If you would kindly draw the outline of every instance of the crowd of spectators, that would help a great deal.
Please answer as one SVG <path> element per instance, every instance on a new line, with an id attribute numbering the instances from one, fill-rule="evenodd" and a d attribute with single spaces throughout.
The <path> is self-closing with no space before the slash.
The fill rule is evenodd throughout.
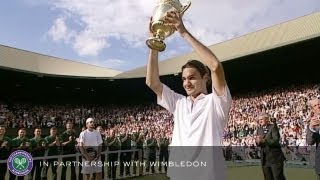
<path id="1" fill-rule="evenodd" d="M 234 95 L 228 123 L 224 132 L 223 144 L 227 147 L 249 147 L 243 151 L 245 158 L 254 158 L 259 155 L 255 148 L 255 132 L 258 126 L 256 119 L 257 115 L 263 112 L 267 112 L 278 125 L 280 129 L 281 139 L 281 144 L 285 147 L 295 147 L 293 148 L 287 148 L 288 152 L 294 152 L 298 151 L 300 154 L 307 153 L 308 149 L 306 142 L 306 133 L 308 117 L 312 116 L 308 107 L 308 101 L 313 98 L 319 97 L 319 85 L 301 85 L 282 88 L 276 88 L 259 92 L 254 92 L 244 95 Z M 108 130 L 112 129 L 116 129 L 120 132 L 125 131 L 133 132 L 141 130 L 154 132 L 157 139 L 163 132 L 167 137 L 171 137 L 173 126 L 173 115 L 159 106 L 155 105 L 140 105 L 127 107 L 111 105 L 107 106 L 81 105 L 40 105 L 22 104 L 14 103 L 9 105 L 0 101 L 0 123 L 5 124 L 7 128 L 32 128 L 36 126 L 47 127 L 64 127 L 68 120 L 72 120 L 80 128 L 84 126 L 85 118 L 92 117 L 96 120 L 98 124 L 104 127 Z"/>

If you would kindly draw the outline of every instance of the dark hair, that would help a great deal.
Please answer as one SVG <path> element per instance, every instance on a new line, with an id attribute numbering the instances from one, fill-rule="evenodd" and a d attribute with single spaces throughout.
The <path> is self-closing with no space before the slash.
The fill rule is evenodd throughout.
<path id="1" fill-rule="evenodd" d="M 183 71 L 186 68 L 191 67 L 197 69 L 198 72 L 200 73 L 201 77 L 205 77 L 203 76 L 208 73 L 208 68 L 201 62 L 197 60 L 190 60 L 184 65 L 183 65 L 181 70 Z"/>
<path id="2" fill-rule="evenodd" d="M 57 130 L 57 127 L 51 127 L 50 130 Z"/>
<path id="3" fill-rule="evenodd" d="M 208 76 L 207 86 L 208 85 L 212 84 L 211 83 L 211 72 L 208 66 L 206 66 L 201 62 L 197 60 L 189 60 L 187 63 L 182 66 L 181 71 L 184 72 L 182 71 L 186 68 L 192 67 L 190 68 L 195 68 L 200 74 L 203 79 L 204 76 Z"/>
<path id="4" fill-rule="evenodd" d="M 40 126 L 36 126 L 34 129 L 35 132 L 36 129 L 40 129 L 41 131 L 41 127 Z"/>

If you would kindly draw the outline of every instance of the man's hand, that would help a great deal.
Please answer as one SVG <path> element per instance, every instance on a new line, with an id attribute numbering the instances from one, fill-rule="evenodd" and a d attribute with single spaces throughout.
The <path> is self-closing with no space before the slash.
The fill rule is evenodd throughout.
<path id="1" fill-rule="evenodd" d="M 54 142 L 56 146 L 60 146 L 60 141 L 58 139 L 55 141 Z"/>
<path id="2" fill-rule="evenodd" d="M 309 125 L 310 129 L 315 129 L 319 127 L 320 123 L 320 119 L 316 118 L 314 118 L 310 120 L 310 124 Z"/>
<path id="3" fill-rule="evenodd" d="M 8 141 L 4 141 L 1 145 L 1 147 L 6 147 L 8 143 Z"/>
<path id="4" fill-rule="evenodd" d="M 154 35 L 154 33 L 152 29 L 152 17 L 150 17 L 149 28 L 149 37 L 153 37 Z"/>
<path id="5" fill-rule="evenodd" d="M 179 31 L 179 34 L 183 36 L 183 34 L 187 33 L 187 31 L 183 23 L 182 18 L 179 12 L 175 11 L 170 11 L 172 12 L 168 12 L 164 19 L 168 24 L 173 26 L 178 33 Z"/>
<path id="6" fill-rule="evenodd" d="M 257 136 L 256 139 L 256 143 L 259 144 L 264 142 L 265 141 L 262 136 Z"/>
<path id="7" fill-rule="evenodd" d="M 85 156 L 86 161 L 92 162 L 94 159 L 89 155 L 90 156 Z"/>
<path id="8" fill-rule="evenodd" d="M 93 161 L 98 161 L 101 155 L 102 154 L 98 154 L 96 158 L 95 157 Z"/>

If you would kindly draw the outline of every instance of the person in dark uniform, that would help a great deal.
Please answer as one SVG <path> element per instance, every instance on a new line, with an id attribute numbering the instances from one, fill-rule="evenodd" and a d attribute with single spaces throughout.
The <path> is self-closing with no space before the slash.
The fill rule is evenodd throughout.
<path id="1" fill-rule="evenodd" d="M 45 153 L 46 148 L 47 150 L 47 145 L 45 139 L 41 137 L 41 134 L 42 132 L 40 127 L 36 127 L 34 131 L 34 137 L 30 139 L 31 149 L 31 153 L 33 157 L 44 157 Z M 34 175 L 36 180 L 40 180 L 41 178 L 42 167 L 41 166 L 42 159 L 40 160 L 33 160 L 33 165 L 30 176 L 32 176 L 29 178 L 33 179 Z"/>
<path id="2" fill-rule="evenodd" d="M 13 152 L 17 150 L 23 150 L 29 152 L 31 152 L 31 147 L 30 142 L 28 138 L 26 138 L 26 129 L 24 128 L 20 128 L 18 132 L 18 137 L 12 139 L 11 143 L 12 147 L 11 151 Z M 9 180 L 15 180 L 17 176 L 19 180 L 23 180 L 25 178 L 22 176 L 18 176 L 15 175 L 9 171 L 10 175 L 10 176 Z"/>
<path id="3" fill-rule="evenodd" d="M 126 176 L 130 176 L 130 167 L 132 156 L 132 152 L 121 152 L 120 155 L 120 176 L 122 177 L 125 169 Z M 128 132 L 126 128 L 123 128 L 122 133 L 120 136 L 121 144 L 121 150 L 131 150 L 131 136 Z M 125 163 L 127 164 L 125 167 Z"/>
<path id="4" fill-rule="evenodd" d="M 47 144 L 48 148 L 47 156 L 56 156 L 60 154 L 61 150 L 61 146 L 60 141 L 58 135 L 57 129 L 56 127 L 52 127 L 51 129 L 50 127 L 50 135 L 44 138 Z M 57 166 L 53 163 L 58 161 L 58 158 L 53 158 L 55 159 L 49 159 L 47 160 L 48 164 L 48 167 L 46 168 L 42 167 L 46 170 L 45 171 L 43 174 L 47 175 L 41 179 L 44 179 L 42 180 L 48 179 L 47 176 L 48 168 L 51 167 L 51 172 L 52 170 L 51 177 L 52 175 L 52 180 L 57 180 Z"/>
<path id="5" fill-rule="evenodd" d="M 74 129 L 73 128 L 73 122 L 69 121 L 68 121 L 66 125 L 66 130 L 63 132 L 59 138 L 60 138 L 62 147 L 62 155 L 68 155 L 75 154 L 76 152 L 76 133 Z M 76 177 L 75 167 L 72 162 L 70 168 L 71 168 L 71 172 L 70 177 L 67 177 L 66 173 L 68 166 L 62 166 L 61 175 L 61 180 L 73 179 L 72 178 L 72 177 Z M 66 157 L 61 159 L 64 165 L 66 165 L 66 162 L 69 161 L 71 162 L 76 161 L 76 157 Z"/>
<path id="6" fill-rule="evenodd" d="M 6 127 L 2 125 L 0 125 L 0 161 L 3 160 L 7 160 L 10 154 L 11 144 L 11 139 L 9 137 L 5 136 L 6 131 Z M 0 175 L 0 179 L 5 179 L 5 177 L 7 170 L 7 163 L 0 163 L 0 167 L 1 171 Z"/>
<path id="7" fill-rule="evenodd" d="M 105 161 L 105 156 L 106 144 L 105 146 L 106 138 L 105 131 L 103 127 L 101 126 L 97 126 L 96 130 L 100 132 L 101 136 L 103 142 L 102 147 L 101 160 L 103 164 Z M 102 179 L 104 179 L 105 175 L 104 168 L 102 170 Z"/>
<path id="8" fill-rule="evenodd" d="M 154 137 L 153 132 L 149 131 L 151 132 L 148 132 L 148 137 L 146 141 L 146 156 L 147 160 L 146 165 L 146 172 L 150 173 L 149 172 L 150 168 L 151 165 L 151 173 L 155 173 L 155 166 L 156 154 L 157 142 L 155 138 Z"/>
<path id="9" fill-rule="evenodd" d="M 135 175 L 136 173 L 137 165 L 136 163 L 138 159 L 138 151 L 136 151 L 137 149 L 137 145 L 136 141 L 138 137 L 139 134 L 135 131 L 137 130 L 133 130 L 133 132 L 131 134 L 131 149 L 135 151 L 132 152 L 133 157 L 131 158 L 133 158 L 132 161 L 133 159 L 132 168 L 133 166 L 132 170 L 133 168 L 132 174 Z"/>
<path id="10" fill-rule="evenodd" d="M 277 122 L 269 123 L 270 118 L 268 114 L 264 113 L 263 113 L 258 116 L 258 119 L 260 126 L 257 131 L 257 136 L 256 141 L 257 145 L 261 147 L 261 158 L 262 168 L 265 180 L 285 180 L 284 172 L 283 171 L 285 158 L 281 148 L 280 141 L 280 135 L 278 127 L 276 123 Z"/>
<path id="11" fill-rule="evenodd" d="M 135 143 L 135 147 L 137 151 L 134 152 L 134 157 L 133 157 L 135 162 L 133 164 L 133 174 L 135 175 L 138 168 L 138 172 L 139 176 L 142 176 L 143 170 L 142 164 L 143 160 L 143 147 L 144 137 L 143 132 L 138 129 L 137 131 L 133 133 L 133 140 Z"/>
<path id="12" fill-rule="evenodd" d="M 80 148 L 80 139 L 78 138 L 76 138 L 76 151 L 79 153 L 81 153 Z M 78 180 L 83 180 L 83 175 L 81 175 L 82 167 L 82 165 L 79 165 L 78 168 L 79 168 L 78 171 L 79 172 L 78 175 Z M 83 158 L 81 155 L 79 158 L 80 163 L 82 164 L 83 162 Z M 86 130 L 86 127 L 85 126 L 81 128 L 81 132 Z"/>
<path id="13" fill-rule="evenodd" d="M 319 132 L 320 126 L 320 99 L 314 99 L 309 102 L 309 105 L 311 109 L 312 116 L 310 116 L 309 124 L 307 132 L 306 140 L 309 145 L 313 145 L 316 144 L 315 159 L 315 170 L 317 175 L 317 179 L 320 180 L 320 150 L 319 146 L 320 140 L 320 136 Z"/>
<path id="14" fill-rule="evenodd" d="M 116 172 L 118 160 L 118 153 L 113 153 L 111 152 L 120 150 L 120 141 L 118 137 L 116 135 L 116 130 L 111 129 L 110 132 L 110 136 L 107 137 L 107 143 L 108 149 L 110 152 L 108 155 L 108 178 L 111 179 L 115 179 L 116 177 Z"/>
<path id="15" fill-rule="evenodd" d="M 167 172 L 167 167 L 169 155 L 169 148 L 168 150 L 169 144 L 169 139 L 166 137 L 164 132 L 162 130 L 161 135 L 158 141 L 159 151 L 160 149 L 159 160 L 159 169 L 158 169 L 161 174 L 162 170 L 162 162 L 164 162 L 164 167 L 166 174 Z"/>

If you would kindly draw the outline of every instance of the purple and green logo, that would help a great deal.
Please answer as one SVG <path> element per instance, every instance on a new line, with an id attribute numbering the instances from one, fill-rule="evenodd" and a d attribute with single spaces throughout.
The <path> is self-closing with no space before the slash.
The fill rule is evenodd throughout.
<path id="1" fill-rule="evenodd" d="M 16 150 L 18 151 L 14 151 L 9 157 L 7 162 L 7 166 L 11 173 L 12 173 L 17 176 L 24 176 L 30 173 L 33 167 L 33 160 L 32 156 L 28 152 L 21 150 Z"/>

